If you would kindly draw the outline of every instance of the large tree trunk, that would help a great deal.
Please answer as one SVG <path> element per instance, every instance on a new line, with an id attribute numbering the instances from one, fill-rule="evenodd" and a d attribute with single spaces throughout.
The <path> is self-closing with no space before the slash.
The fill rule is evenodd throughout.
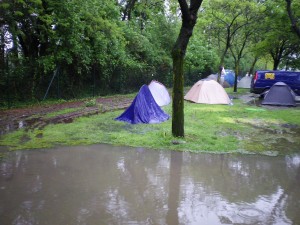
<path id="1" fill-rule="evenodd" d="M 173 62 L 173 74 L 174 72 L 173 81 L 173 87 L 172 124 L 172 132 L 173 136 L 178 137 L 184 137 L 184 109 L 183 88 L 184 84 L 183 67 L 184 59 L 187 46 L 197 20 L 197 14 L 198 10 L 201 6 L 202 0 L 190 0 L 190 8 L 185 0 L 178 0 L 182 14 L 182 26 L 179 35 L 175 44 L 173 48 L 172 54 Z"/>
<path id="2" fill-rule="evenodd" d="M 183 69 L 185 52 L 190 38 L 192 36 L 192 32 L 193 28 L 191 27 L 184 27 L 184 24 L 181 29 L 177 40 L 173 48 L 172 54 L 173 62 L 173 103 L 172 107 L 173 111 L 172 120 L 172 132 L 173 136 L 178 137 L 184 137 L 184 95 L 183 91 L 184 83 L 184 73 Z"/>
<path id="3" fill-rule="evenodd" d="M 183 94 L 184 79 L 183 68 L 184 56 L 179 52 L 174 52 L 176 51 L 174 48 L 173 57 L 173 95 L 172 114 L 173 112 L 172 119 L 172 134 L 176 137 L 183 137 L 184 135 L 184 97 L 183 99 L 184 93 Z"/>

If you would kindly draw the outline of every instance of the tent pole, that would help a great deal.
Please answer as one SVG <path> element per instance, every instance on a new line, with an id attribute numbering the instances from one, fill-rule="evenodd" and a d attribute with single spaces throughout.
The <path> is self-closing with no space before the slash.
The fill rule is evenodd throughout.
<path id="1" fill-rule="evenodd" d="M 6 91 L 7 95 L 6 95 L 7 97 L 7 101 L 8 109 L 12 108 L 11 107 L 10 96 L 10 86 L 9 88 L 10 84 L 9 79 L 10 73 L 8 59 L 7 57 L 6 67 L 7 71 L 6 72 L 7 78 L 6 83 L 7 87 L 6 89 L 7 93 Z"/>
<path id="2" fill-rule="evenodd" d="M 58 73 L 59 67 L 57 66 L 56 70 L 55 70 L 51 80 L 48 87 L 44 97 L 43 100 L 43 102 L 46 98 L 48 94 L 49 90 L 56 75 Z"/>

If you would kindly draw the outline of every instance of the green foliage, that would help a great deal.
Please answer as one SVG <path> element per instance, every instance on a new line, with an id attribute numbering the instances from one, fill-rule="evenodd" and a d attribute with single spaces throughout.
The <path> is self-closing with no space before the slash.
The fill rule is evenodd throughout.
<path id="1" fill-rule="evenodd" d="M 109 93 L 125 93 L 139 88 L 142 84 L 147 83 L 152 79 L 156 79 L 168 86 L 172 86 L 172 68 L 171 51 L 179 31 L 181 24 L 178 14 L 179 6 L 178 1 L 170 0 L 166 5 L 164 1 L 156 0 L 140 0 L 128 8 L 128 1 L 94 0 L 81 1 L 77 0 L 62 1 L 56 0 L 22 0 L 18 1 L 2 0 L 0 4 L 0 66 L 1 70 L 0 83 L 0 104 L 4 105 L 3 101 L 20 102 L 42 100 L 52 79 L 47 98 L 76 98 L 81 96 L 102 95 Z M 233 42 L 240 40 L 248 28 L 255 27 L 254 32 L 249 40 L 240 64 L 241 71 L 247 71 L 255 57 L 259 56 L 262 60 L 257 62 L 257 67 L 265 67 L 266 62 L 274 61 L 270 52 L 275 52 L 284 40 L 285 44 L 284 54 L 280 59 L 280 67 L 287 66 L 295 69 L 299 68 L 299 42 L 294 33 L 290 28 L 284 1 L 232 1 L 214 0 L 203 2 L 203 6 L 198 15 L 198 21 L 186 53 L 185 71 L 187 83 L 191 84 L 196 80 L 211 73 L 215 73 L 226 46 L 226 29 L 231 24 L 233 16 L 237 17 L 231 27 L 232 38 L 230 44 L 240 47 L 240 42 Z M 253 15 L 254 12 L 256 20 L 245 29 L 236 30 L 243 21 Z M 234 60 L 230 51 L 224 56 L 226 67 L 233 68 Z M 298 1 L 292 1 L 292 7 L 295 17 L 299 18 L 300 13 Z M 55 70 L 59 72 L 53 77 Z"/>
<path id="2" fill-rule="evenodd" d="M 85 101 L 85 106 L 87 107 L 91 107 L 96 106 L 96 99 L 92 98 L 94 99 L 92 99 Z"/>
<path id="3" fill-rule="evenodd" d="M 217 70 L 218 66 L 218 57 L 216 49 L 209 43 L 207 41 L 205 37 L 206 36 L 201 35 L 201 29 L 198 27 L 196 27 L 193 35 L 188 46 L 186 55 L 185 60 L 185 70 L 187 71 L 191 70 L 194 71 L 196 70 L 203 73 L 210 74 Z"/>

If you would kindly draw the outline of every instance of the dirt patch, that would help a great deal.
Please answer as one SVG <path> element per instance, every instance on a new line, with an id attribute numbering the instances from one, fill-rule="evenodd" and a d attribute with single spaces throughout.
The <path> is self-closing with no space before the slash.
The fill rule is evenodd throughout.
<path id="1" fill-rule="evenodd" d="M 71 123 L 76 118 L 83 116 L 88 116 L 115 110 L 127 108 L 131 103 L 133 99 L 131 98 L 120 96 L 114 96 L 116 97 L 102 98 L 96 98 L 96 105 L 92 107 L 86 107 L 84 101 L 68 102 L 45 106 L 35 106 L 28 108 L 12 109 L 0 111 L 0 135 L 13 131 L 20 128 L 31 129 L 41 129 L 49 124 L 66 123 Z M 60 111 L 66 109 L 72 109 L 73 107 L 74 111 L 50 117 L 51 118 L 46 117 L 47 114 Z"/>

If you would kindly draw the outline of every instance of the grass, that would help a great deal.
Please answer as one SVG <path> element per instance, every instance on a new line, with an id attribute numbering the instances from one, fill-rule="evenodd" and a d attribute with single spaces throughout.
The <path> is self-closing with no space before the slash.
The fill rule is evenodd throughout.
<path id="1" fill-rule="evenodd" d="M 185 138 L 174 138 L 171 133 L 171 119 L 161 124 L 141 124 L 133 125 L 113 120 L 123 112 L 122 110 L 86 117 L 77 118 L 73 123 L 65 124 L 48 125 L 41 130 L 38 129 L 26 131 L 24 128 L 2 136 L 0 140 L 0 145 L 8 146 L 10 150 L 32 149 L 48 148 L 60 145 L 85 145 L 101 143 L 138 147 L 144 147 L 153 149 L 174 150 L 197 152 L 208 152 L 215 153 L 234 152 L 267 154 L 271 153 L 282 154 L 299 151 L 300 141 L 300 125 L 299 108 L 267 109 L 255 106 L 250 106 L 242 102 L 238 99 L 233 99 L 233 106 L 225 105 L 208 105 L 185 102 Z M 171 116 L 171 104 L 162 109 Z"/>

